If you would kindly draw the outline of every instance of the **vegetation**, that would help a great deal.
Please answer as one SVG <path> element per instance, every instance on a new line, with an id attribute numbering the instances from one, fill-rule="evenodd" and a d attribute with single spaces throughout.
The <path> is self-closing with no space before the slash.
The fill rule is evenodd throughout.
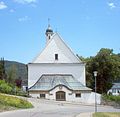
<path id="1" fill-rule="evenodd" d="M 5 63 L 4 67 L 5 65 L 5 71 L 7 75 L 7 79 L 9 79 L 11 73 L 11 76 L 14 76 L 14 79 L 17 86 L 18 84 L 18 87 L 21 87 L 21 85 L 27 86 L 27 66 L 25 64 L 17 62 L 11 61 L 7 61 L 3 62 Z"/>
<path id="2" fill-rule="evenodd" d="M 120 112 L 96 112 L 98 113 L 94 113 L 93 116 L 94 117 L 119 117 L 120 116 Z"/>
<path id="3" fill-rule="evenodd" d="M 14 95 L 27 97 L 28 96 L 27 92 L 24 91 L 20 88 L 12 84 L 7 83 L 5 80 L 0 80 L 0 92 L 3 93 Z"/>
<path id="4" fill-rule="evenodd" d="M 27 69 L 25 65 L 24 64 L 20 64 L 16 62 L 14 62 L 4 61 L 4 59 L 3 57 L 0 61 L 0 92 L 1 92 L 0 95 L 0 111 L 13 110 L 13 109 L 22 108 L 29 108 L 33 107 L 32 104 L 25 100 L 15 97 L 2 94 L 1 93 L 10 94 L 14 95 L 27 96 L 27 93 L 21 90 L 21 84 L 22 84 L 26 85 L 27 79 Z M 24 77 L 20 74 L 24 74 L 24 75 L 26 78 L 26 80 L 23 80 L 23 84 L 22 81 L 22 77 Z"/>
<path id="5" fill-rule="evenodd" d="M 5 80 L 7 82 L 15 85 L 15 84 L 19 86 L 20 88 L 21 84 L 25 86 L 27 86 L 27 66 L 24 64 L 16 62 L 10 61 L 5 61 L 4 58 L 1 58 L 0 63 L 0 80 Z"/>
<path id="6" fill-rule="evenodd" d="M 120 54 L 115 54 L 112 49 L 103 48 L 96 54 L 98 55 L 87 58 L 79 57 L 81 59 L 85 62 L 86 62 L 86 72 L 87 86 L 93 89 L 94 89 L 94 85 L 95 83 L 94 84 L 95 79 L 94 81 L 93 71 L 98 71 L 97 80 L 97 92 L 103 94 L 103 93 L 107 93 L 107 92 L 111 87 L 113 82 L 118 81 L 120 82 Z"/>
<path id="7" fill-rule="evenodd" d="M 21 90 L 21 86 L 23 85 L 27 86 L 27 69 L 26 65 L 20 63 L 7 61 L 4 61 L 4 58 L 1 58 L 0 63 L 0 92 L 10 94 L 19 95 L 26 96 L 26 93 Z"/>
<path id="8" fill-rule="evenodd" d="M 13 93 L 13 89 L 9 84 L 4 81 L 6 80 L 0 80 L 0 92 L 4 93 L 11 94 Z"/>
<path id="9" fill-rule="evenodd" d="M 120 103 L 120 96 L 107 95 L 103 95 L 103 99 L 107 100 L 114 101 L 118 103 Z"/>
<path id="10" fill-rule="evenodd" d="M 9 69 L 7 74 L 8 78 L 7 76 L 7 82 L 13 84 L 15 83 L 15 79 L 17 79 L 17 72 L 18 72 L 15 65 L 12 65 Z"/>
<path id="11" fill-rule="evenodd" d="M 15 107 L 7 106 L 7 105 L 0 104 L 0 112 L 13 110 L 18 109 Z"/>
<path id="12" fill-rule="evenodd" d="M 2 105 L 5 107 L 10 107 L 21 108 L 25 108 L 23 109 L 28 108 L 32 108 L 33 107 L 31 103 L 27 101 L 16 97 L 5 95 L 0 93 L 0 105 Z M 0 107 L 1 107 L 2 106 L 0 106 Z"/>
<path id="13" fill-rule="evenodd" d="M 5 58 L 1 58 L 0 63 L 0 78 L 1 80 L 6 79 L 5 64 L 4 59 Z"/>
<path id="14" fill-rule="evenodd" d="M 103 103 L 103 104 L 112 105 L 110 106 L 120 107 L 120 96 L 107 95 L 106 94 L 102 95 Z"/>

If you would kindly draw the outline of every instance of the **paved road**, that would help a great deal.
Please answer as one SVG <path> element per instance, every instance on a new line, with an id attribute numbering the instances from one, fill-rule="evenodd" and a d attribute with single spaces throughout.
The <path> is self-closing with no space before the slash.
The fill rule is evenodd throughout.
<path id="1" fill-rule="evenodd" d="M 79 113 L 88 112 L 94 112 L 94 106 L 90 105 L 77 104 L 64 102 L 58 102 L 46 100 L 33 99 L 29 99 L 31 102 L 32 100 L 32 102 L 35 107 L 36 108 L 30 109 L 20 110 L 9 112 L 0 113 L 0 117 L 76 117 Z M 98 111 L 101 112 L 120 112 L 120 109 L 116 109 L 112 107 L 104 106 L 98 106 Z"/>

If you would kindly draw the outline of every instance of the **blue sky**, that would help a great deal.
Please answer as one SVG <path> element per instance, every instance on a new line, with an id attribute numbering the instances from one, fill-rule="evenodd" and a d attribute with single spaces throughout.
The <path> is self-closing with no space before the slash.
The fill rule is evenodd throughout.
<path id="1" fill-rule="evenodd" d="M 0 57 L 3 57 L 8 60 L 17 61 L 25 63 L 31 62 L 34 57 L 45 47 L 45 31 L 48 25 L 48 18 L 50 18 L 50 23 L 53 30 L 58 32 L 63 39 L 73 51 L 80 56 L 87 57 L 96 55 L 98 51 L 102 48 L 109 48 L 113 49 L 115 53 L 120 53 L 120 0 L 0 0 Z"/>

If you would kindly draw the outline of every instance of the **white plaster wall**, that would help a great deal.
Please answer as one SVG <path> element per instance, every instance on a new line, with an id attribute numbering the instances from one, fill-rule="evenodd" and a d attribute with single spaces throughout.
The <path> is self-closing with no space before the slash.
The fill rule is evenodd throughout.
<path id="1" fill-rule="evenodd" d="M 64 91 L 66 94 L 66 100 L 67 102 L 69 98 L 68 97 L 69 95 L 67 94 L 72 93 L 71 91 L 66 88 L 67 87 L 62 86 L 61 90 L 59 87 L 60 86 L 57 87 L 49 92 L 51 93 L 49 94 L 53 94 L 54 95 L 50 95 L 49 98 L 49 99 L 56 100 L 56 92 L 60 91 Z"/>
<path id="2" fill-rule="evenodd" d="M 28 64 L 28 88 L 29 88 L 34 85 L 43 74 L 71 74 L 79 81 L 84 85 L 86 85 L 85 72 L 85 65 L 83 64 L 56 64 L 58 63 L 54 64 L 49 64 L 45 63 L 47 64 Z"/>
<path id="3" fill-rule="evenodd" d="M 41 56 L 38 56 L 36 60 L 35 59 L 34 63 L 71 63 L 71 60 L 65 56 L 57 46 L 55 42 L 54 41 L 53 39 L 52 42 L 46 47 L 48 48 L 45 48 L 43 52 L 39 55 Z M 55 60 L 55 54 L 58 54 L 58 60 Z"/>
<path id="4" fill-rule="evenodd" d="M 68 46 L 66 45 L 58 34 L 54 34 L 53 39 L 50 40 L 48 44 L 45 48 L 33 61 L 33 63 L 79 63 L 81 62 L 74 54 Z M 58 60 L 55 60 L 55 54 L 58 54 Z"/>
<path id="5" fill-rule="evenodd" d="M 86 102 L 89 103 L 94 104 L 95 102 L 95 92 L 91 92 L 88 96 Z M 97 104 L 100 104 L 101 102 L 101 94 L 96 93 L 96 98 Z"/>
<path id="6" fill-rule="evenodd" d="M 64 91 L 66 94 L 66 101 L 75 102 L 80 102 L 85 104 L 89 103 L 90 104 L 94 104 L 95 102 L 95 93 L 94 92 L 90 92 L 82 91 L 81 93 L 81 97 L 76 97 L 76 93 L 75 92 L 73 93 L 70 89 L 69 91 L 66 87 L 62 86 L 61 90 L 59 87 L 59 86 L 55 88 L 48 93 L 46 93 L 45 99 L 56 100 L 56 92 L 60 91 Z M 97 104 L 100 104 L 101 102 L 101 95 L 99 94 L 96 95 L 97 99 L 96 97 L 97 101 Z M 36 98 L 40 97 L 40 93 L 38 94 L 31 94 L 29 95 Z"/>
<path id="7" fill-rule="evenodd" d="M 40 98 L 40 94 L 35 94 L 29 93 L 30 96 L 34 98 Z"/>
<path id="8" fill-rule="evenodd" d="M 40 98 L 40 93 L 35 93 L 37 94 L 33 93 L 30 93 L 29 91 L 29 95 L 34 98 Z M 47 93 L 45 93 L 45 99 L 49 99 L 49 94 Z"/>
<path id="9" fill-rule="evenodd" d="M 83 91 L 85 92 L 82 91 L 81 93 L 81 97 L 76 97 L 76 93 L 74 93 L 70 96 L 69 96 L 67 101 L 77 102 L 86 103 L 84 104 L 89 103 L 93 103 L 95 101 L 90 102 L 92 101 L 88 99 L 90 98 L 91 99 L 90 95 L 91 97 L 91 92 L 89 92 Z M 93 99 L 94 99 L 94 98 L 93 97 Z"/>

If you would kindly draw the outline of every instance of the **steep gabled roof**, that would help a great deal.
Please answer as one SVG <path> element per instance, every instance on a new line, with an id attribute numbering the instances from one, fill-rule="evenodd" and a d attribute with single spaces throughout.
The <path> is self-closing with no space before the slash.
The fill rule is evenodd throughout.
<path id="1" fill-rule="evenodd" d="M 44 49 L 32 62 L 33 63 L 81 63 L 81 62 L 78 58 L 71 50 L 64 42 L 61 37 L 60 37 L 58 33 L 55 33 L 52 37 L 51 39 Z M 58 54 L 58 60 L 55 60 L 55 54 Z"/>

